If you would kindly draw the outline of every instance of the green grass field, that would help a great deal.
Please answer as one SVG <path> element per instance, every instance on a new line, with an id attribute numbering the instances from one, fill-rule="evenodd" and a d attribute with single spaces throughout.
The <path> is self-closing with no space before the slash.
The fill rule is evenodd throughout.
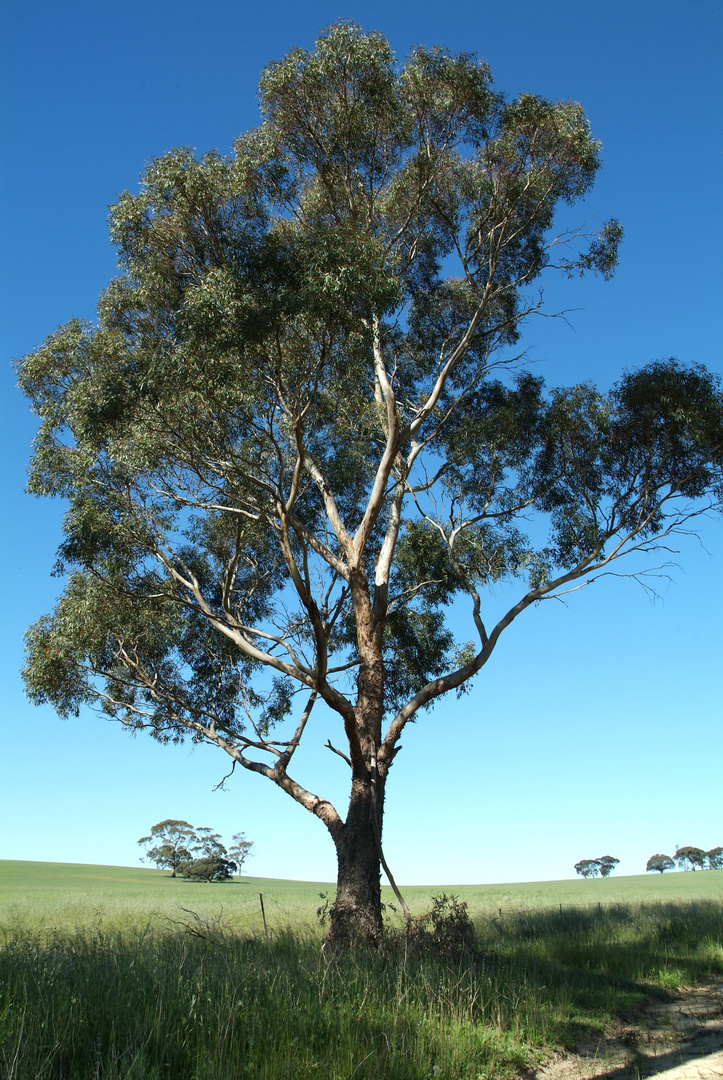
<path id="1" fill-rule="evenodd" d="M 429 909 L 432 896 L 450 892 L 468 905 L 477 940 L 463 942 L 449 923 L 423 946 L 397 933 L 380 953 L 330 955 L 320 948 L 323 934 L 315 914 L 322 893 L 334 895 L 329 884 L 250 878 L 212 885 L 175 881 L 157 870 L 0 861 L 0 1076 L 5 1080 L 210 1080 L 496 1080 L 517 1075 L 549 1049 L 565 1047 L 635 1015 L 647 999 L 723 972 L 723 871 L 512 885 L 404 889 L 405 896 L 416 914 Z M 264 934 L 258 893 L 263 893 L 269 935 Z"/>
<path id="2" fill-rule="evenodd" d="M 12 921 L 65 929 L 102 920 L 114 926 L 133 924 L 146 917 L 173 917 L 183 905 L 214 915 L 223 907 L 225 920 L 244 932 L 263 930 L 259 897 L 262 893 L 268 926 L 277 930 L 315 927 L 321 892 L 333 896 L 334 884 L 249 877 L 216 884 L 193 883 L 171 878 L 167 870 L 75 864 L 63 864 L 0 860 L 0 925 Z M 429 908 L 431 897 L 442 892 L 454 895 L 467 904 L 472 919 L 483 922 L 503 911 L 503 916 L 528 910 L 597 905 L 723 900 L 723 870 L 596 879 L 471 886 L 416 886 L 403 888 L 403 894 L 414 914 Z M 384 903 L 395 904 L 391 889 L 383 889 Z"/>

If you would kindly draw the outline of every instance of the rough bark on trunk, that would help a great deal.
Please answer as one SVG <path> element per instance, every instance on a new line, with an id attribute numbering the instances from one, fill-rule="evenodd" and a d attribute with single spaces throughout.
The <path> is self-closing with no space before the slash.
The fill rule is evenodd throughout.
<path id="1" fill-rule="evenodd" d="M 331 924 L 327 942 L 342 946 L 377 946 L 383 934 L 380 885 L 381 867 L 381 840 L 385 776 L 377 768 L 377 751 L 380 744 L 384 697 L 384 669 L 380 644 L 381 629 L 372 609 L 364 566 L 362 562 L 349 574 L 360 660 L 357 678 L 357 699 L 352 722 L 346 724 L 352 772 L 351 794 L 348 813 L 344 824 L 332 833 L 336 848 L 338 867 L 336 898 L 331 910 Z"/>
<path id="2" fill-rule="evenodd" d="M 344 825 L 335 838 L 338 863 L 337 893 L 331 912 L 331 925 L 327 940 L 330 944 L 344 946 L 375 946 L 379 944 L 383 931 L 381 909 L 380 878 L 381 873 L 379 849 L 372 819 L 374 804 L 371 783 L 354 779 L 348 816 Z M 377 805 L 377 821 L 381 820 L 381 807 Z"/>

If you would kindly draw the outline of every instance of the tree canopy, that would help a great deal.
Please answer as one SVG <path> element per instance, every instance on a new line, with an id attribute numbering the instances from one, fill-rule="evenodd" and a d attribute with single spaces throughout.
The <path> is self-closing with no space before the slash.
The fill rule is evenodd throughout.
<path id="1" fill-rule="evenodd" d="M 718 846 L 706 852 L 705 856 L 709 869 L 723 869 L 723 847 Z"/>
<path id="2" fill-rule="evenodd" d="M 217 854 L 204 856 L 181 863 L 178 868 L 178 874 L 185 879 L 193 881 L 204 881 L 208 883 L 225 881 L 229 879 L 237 869 L 236 862 L 226 859 L 224 855 L 217 853 Z"/>
<path id="3" fill-rule="evenodd" d="M 607 854 L 597 860 L 600 868 L 600 873 L 602 877 L 608 877 L 618 864 L 619 864 L 620 860 Z"/>
<path id="4" fill-rule="evenodd" d="M 138 843 L 146 848 L 146 858 L 155 863 L 160 868 L 170 868 L 171 876 L 175 877 L 179 866 L 191 859 L 194 846 L 197 841 L 195 830 L 187 821 L 178 819 L 166 819 L 152 826 L 149 836 L 139 838 Z"/>
<path id="5" fill-rule="evenodd" d="M 704 867 L 706 859 L 706 853 L 703 849 L 693 846 L 685 846 L 676 849 L 676 853 L 673 857 L 674 861 L 681 867 L 686 870 L 691 869 L 694 871 Z"/>
<path id="6" fill-rule="evenodd" d="M 239 876 L 241 875 L 244 862 L 251 854 L 251 849 L 254 845 L 254 842 L 247 839 L 245 832 L 240 832 L 233 835 L 231 846 L 228 850 L 228 854 L 236 866 Z"/>
<path id="7" fill-rule="evenodd" d="M 608 394 L 586 384 L 546 391 L 541 378 L 524 370 L 516 349 L 523 321 L 543 308 L 542 276 L 614 272 L 622 228 L 613 220 L 591 235 L 558 226 L 559 214 L 590 192 L 601 155 L 581 106 L 525 94 L 509 101 L 493 87 L 489 66 L 470 55 L 419 47 L 399 66 L 385 38 L 339 22 L 322 33 L 312 51 L 295 49 L 261 75 L 261 125 L 238 138 L 231 156 L 175 148 L 146 167 L 139 192 L 122 194 L 111 212 L 111 231 L 122 271 L 100 297 L 97 325 L 71 321 L 19 364 L 20 383 L 41 420 L 30 473 L 31 491 L 68 500 L 57 571 L 67 577 L 55 609 L 28 630 L 25 681 L 30 696 L 68 716 L 86 705 L 164 742 L 189 738 L 214 744 L 247 770 L 265 776 L 325 823 L 336 846 L 340 872 L 331 935 L 377 939 L 381 928 L 379 885 L 384 790 L 405 726 L 443 693 L 464 688 L 488 661 L 502 632 L 527 608 L 605 575 L 624 555 L 648 553 L 720 501 L 723 429 L 720 389 L 708 371 L 666 359 L 625 375 Z M 339 745 L 327 746 L 349 769 L 351 796 L 346 816 L 298 778 L 291 763 L 319 700 L 339 717 Z M 467 600 L 470 627 L 458 640 L 446 612 L 459 597 Z M 512 602 L 495 615 L 488 598 L 497 585 Z"/>
<path id="8" fill-rule="evenodd" d="M 675 863 L 671 857 L 663 854 L 655 854 L 649 858 L 646 867 L 646 871 L 657 871 L 663 874 L 665 870 L 674 869 Z"/>
<path id="9" fill-rule="evenodd" d="M 600 876 L 607 878 L 619 863 L 619 860 L 611 856 L 604 856 L 600 858 L 582 860 L 575 864 L 574 868 L 577 874 L 586 878 Z"/>

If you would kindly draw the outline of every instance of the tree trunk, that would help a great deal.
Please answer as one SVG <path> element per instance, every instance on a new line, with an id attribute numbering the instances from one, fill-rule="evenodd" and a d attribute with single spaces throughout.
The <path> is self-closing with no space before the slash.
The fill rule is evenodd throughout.
<path id="1" fill-rule="evenodd" d="M 383 932 L 380 885 L 381 867 L 381 839 L 385 776 L 378 775 L 377 750 L 380 744 L 384 697 L 384 669 L 380 645 L 381 633 L 372 609 L 364 566 L 362 561 L 350 575 L 350 580 L 360 661 L 357 679 L 357 698 L 354 723 L 347 728 L 352 776 L 349 810 L 344 825 L 333 833 L 338 859 L 337 893 L 331 912 L 331 924 L 327 941 L 332 945 L 374 947 L 380 943 Z"/>
<path id="2" fill-rule="evenodd" d="M 381 909 L 380 878 L 381 873 L 379 847 L 372 820 L 374 802 L 371 782 L 355 779 L 352 784 L 352 793 L 346 822 L 335 838 L 338 863 L 337 892 L 331 911 L 331 924 L 327 940 L 330 944 L 344 946 L 378 946 L 383 932 Z M 376 805 L 377 820 L 381 829 L 381 802 Z"/>

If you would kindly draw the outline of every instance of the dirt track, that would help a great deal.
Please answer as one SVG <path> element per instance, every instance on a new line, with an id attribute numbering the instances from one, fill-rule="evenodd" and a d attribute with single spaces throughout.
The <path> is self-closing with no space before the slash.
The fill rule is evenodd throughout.
<path id="1" fill-rule="evenodd" d="M 634 1023 L 609 1032 L 605 1038 L 593 1045 L 580 1046 L 575 1053 L 558 1057 L 530 1073 L 529 1080 L 637 1080 L 644 1077 L 654 1077 L 660 1080 L 716 1080 L 723 1077 L 723 980 L 719 979 L 703 987 L 682 991 L 669 1001 L 654 1004 Z"/>

